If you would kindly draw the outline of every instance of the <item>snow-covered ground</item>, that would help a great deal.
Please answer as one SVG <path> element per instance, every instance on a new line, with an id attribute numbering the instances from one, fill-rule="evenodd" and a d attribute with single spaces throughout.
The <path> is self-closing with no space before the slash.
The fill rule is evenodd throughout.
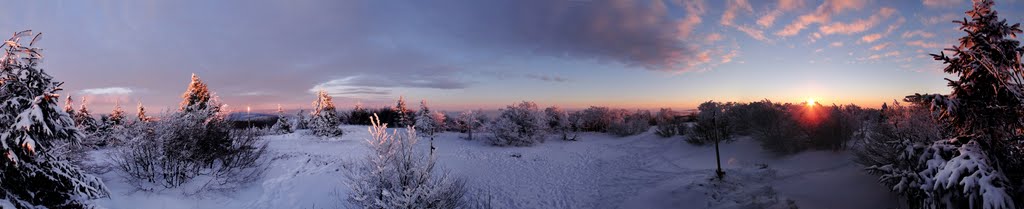
<path id="1" fill-rule="evenodd" d="M 762 151 L 756 142 L 746 137 L 722 146 L 722 163 L 727 173 L 724 181 L 712 181 L 715 159 L 713 146 L 691 146 L 679 137 L 664 139 L 649 133 L 621 138 L 598 133 L 582 133 L 580 141 L 569 142 L 553 139 L 533 147 L 493 147 L 479 140 L 469 141 L 462 139 L 458 133 L 443 133 L 434 140 L 439 156 L 439 165 L 453 174 L 466 179 L 470 200 L 487 203 L 496 208 L 788 208 L 793 204 L 802 208 L 891 208 L 897 204 L 895 197 L 856 164 L 846 152 L 814 151 L 778 158 Z M 368 136 L 365 126 L 346 126 L 344 138 L 326 140 L 298 133 L 268 136 L 271 162 L 264 177 L 235 191 L 191 191 L 196 185 L 160 191 L 137 191 L 124 182 L 115 169 L 102 169 L 109 165 L 108 149 L 93 151 L 89 162 L 104 180 L 112 193 L 112 197 L 95 201 L 108 208 L 345 208 L 348 190 L 345 175 L 353 162 L 364 159 L 368 151 L 363 142 Z M 420 146 L 427 150 L 428 140 L 421 140 Z"/>

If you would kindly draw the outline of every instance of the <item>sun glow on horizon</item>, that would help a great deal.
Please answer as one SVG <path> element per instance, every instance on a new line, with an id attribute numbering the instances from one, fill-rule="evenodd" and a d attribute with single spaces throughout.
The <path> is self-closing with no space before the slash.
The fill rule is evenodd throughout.
<path id="1" fill-rule="evenodd" d="M 807 105 L 810 106 L 814 106 L 814 105 L 816 102 L 814 98 L 808 98 L 806 101 Z"/>

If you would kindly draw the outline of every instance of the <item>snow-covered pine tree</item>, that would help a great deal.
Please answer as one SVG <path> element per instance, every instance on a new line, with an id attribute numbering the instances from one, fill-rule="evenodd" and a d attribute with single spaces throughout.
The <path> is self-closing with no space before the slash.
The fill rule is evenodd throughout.
<path id="1" fill-rule="evenodd" d="M 292 129 L 291 123 L 286 117 L 284 113 L 284 111 L 281 105 L 279 103 L 277 111 L 278 114 L 278 118 L 274 125 L 272 126 L 271 130 L 279 134 L 285 134 L 294 132 L 293 127 Z"/>
<path id="2" fill-rule="evenodd" d="M 99 127 L 99 125 L 96 120 L 91 114 L 88 109 L 86 103 L 86 97 L 82 97 L 82 103 L 79 110 L 77 112 L 73 117 L 74 122 L 77 126 L 78 129 L 86 133 L 93 133 L 97 131 Z"/>
<path id="3" fill-rule="evenodd" d="M 61 161 L 49 151 L 52 146 L 63 143 L 78 143 L 80 135 L 74 125 L 72 118 L 57 105 L 62 82 L 53 81 L 53 77 L 37 67 L 42 57 L 38 48 L 33 47 L 39 35 L 35 35 L 29 45 L 22 45 L 20 38 L 32 36 L 32 31 L 21 31 L 0 45 L 4 53 L 0 61 L 0 101 L 5 101 L 0 108 L 0 152 L 6 157 L 0 157 L 0 206 L 19 208 L 83 208 L 88 207 L 86 200 L 107 196 L 108 192 L 100 179 L 85 173 L 66 161 Z"/>
<path id="4" fill-rule="evenodd" d="M 184 112 L 189 112 L 205 110 L 211 106 L 208 104 L 212 98 L 207 86 L 197 75 L 193 73 L 191 79 L 191 81 L 186 91 L 183 95 L 183 100 L 180 105 L 180 109 Z M 213 108 L 219 108 L 219 106 L 214 105 Z"/>
<path id="5" fill-rule="evenodd" d="M 966 34 L 959 39 L 959 44 L 944 50 L 952 52 L 951 56 L 943 52 L 931 56 L 945 64 L 944 72 L 956 75 L 954 79 L 946 79 L 953 92 L 947 95 L 935 94 L 917 94 L 909 96 L 904 100 L 930 107 L 937 115 L 952 138 L 928 144 L 905 142 L 906 151 L 899 161 L 910 162 L 905 164 L 893 164 L 870 167 L 872 171 L 881 174 L 881 181 L 906 197 L 914 207 L 943 208 L 1015 208 L 1015 203 L 1023 202 L 1019 186 L 1024 178 L 1024 147 L 1021 143 L 1021 132 L 1024 128 L 1024 70 L 1020 57 L 1024 51 L 1016 37 L 1021 31 L 1019 23 L 1010 25 L 992 9 L 994 3 L 990 0 L 975 0 L 972 9 L 965 13 L 970 17 L 955 21 Z"/>
<path id="6" fill-rule="evenodd" d="M 74 110 L 72 98 L 70 95 L 66 97 L 66 101 L 65 103 L 64 110 L 68 115 L 72 116 L 72 117 L 76 115 Z"/>
<path id="7" fill-rule="evenodd" d="M 296 116 L 295 123 L 295 129 L 298 130 L 309 129 L 309 122 L 305 115 L 307 115 L 304 110 L 300 109 L 297 114 Z"/>
<path id="8" fill-rule="evenodd" d="M 445 118 L 444 114 L 439 112 L 433 111 L 428 107 L 425 100 L 421 100 L 421 109 L 417 112 L 415 126 L 418 132 L 432 139 L 437 133 L 443 131 L 445 127 L 443 127 Z"/>
<path id="9" fill-rule="evenodd" d="M 415 113 L 408 109 L 405 102 L 404 97 L 405 96 L 401 96 L 397 102 L 395 109 L 397 112 L 397 116 L 395 120 L 396 124 L 397 122 L 396 127 L 402 127 L 413 126 L 415 121 L 414 116 Z"/>
<path id="10" fill-rule="evenodd" d="M 115 104 L 114 108 L 112 112 L 109 116 L 108 118 L 108 122 L 112 127 L 116 127 L 121 126 L 124 124 L 124 112 L 121 107 L 118 100 Z"/>
<path id="11" fill-rule="evenodd" d="M 311 116 L 309 125 L 313 135 L 325 137 L 339 137 L 343 135 L 343 130 L 339 127 L 340 123 L 336 109 L 331 97 L 324 89 L 317 92 L 318 98 L 313 103 L 313 111 Z"/>
<path id="12" fill-rule="evenodd" d="M 149 122 L 150 120 L 150 118 L 146 115 L 146 111 L 144 107 L 142 102 L 140 101 L 137 106 L 137 120 L 140 122 Z"/>
<path id="13" fill-rule="evenodd" d="M 349 123 L 349 124 L 358 125 L 369 125 L 369 117 L 372 116 L 371 114 L 368 110 L 364 108 L 360 102 L 357 102 L 354 107 L 350 114 Z"/>

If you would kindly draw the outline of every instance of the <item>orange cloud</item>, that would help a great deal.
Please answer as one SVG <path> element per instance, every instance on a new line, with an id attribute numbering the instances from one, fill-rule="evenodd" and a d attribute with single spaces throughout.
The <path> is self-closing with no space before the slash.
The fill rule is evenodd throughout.
<path id="1" fill-rule="evenodd" d="M 688 38 L 696 26 L 702 22 L 701 15 L 705 14 L 705 9 L 704 4 L 702 0 L 696 1 L 687 1 L 683 3 L 683 5 L 687 14 L 677 25 L 678 35 L 681 38 Z"/>
<path id="2" fill-rule="evenodd" d="M 861 40 L 864 43 L 871 43 L 881 38 L 882 36 L 883 35 L 879 33 L 875 33 L 873 34 L 869 34 L 862 37 Z"/>
<path id="3" fill-rule="evenodd" d="M 764 32 L 760 30 L 752 27 L 740 25 L 741 26 L 736 26 L 736 29 L 745 33 L 751 37 L 757 40 L 762 41 L 769 41 L 769 39 L 762 33 Z"/>
<path id="4" fill-rule="evenodd" d="M 745 11 L 749 13 L 753 12 L 751 5 L 745 0 L 729 0 L 726 5 L 727 5 L 726 11 L 723 14 L 720 21 L 720 24 L 727 26 L 733 25 L 733 22 L 736 17 L 737 13 L 741 11 Z"/>
<path id="5" fill-rule="evenodd" d="M 893 15 L 896 11 L 894 8 L 884 7 L 879 10 L 879 12 L 871 16 L 867 19 L 856 20 L 850 23 L 834 23 L 826 25 L 819 27 L 819 29 L 822 33 L 826 35 L 833 34 L 850 34 L 859 33 L 867 30 L 873 27 L 883 20 Z"/>
<path id="6" fill-rule="evenodd" d="M 920 40 L 916 40 L 916 41 L 907 42 L 906 45 L 911 46 L 915 46 L 923 48 L 938 48 L 942 47 L 942 44 L 933 42 L 925 42 Z"/>
<path id="7" fill-rule="evenodd" d="M 813 13 L 800 16 L 790 24 L 786 26 L 781 30 L 774 33 L 779 36 L 792 36 L 797 34 L 811 24 L 822 24 L 828 22 L 831 18 L 831 16 L 847 10 L 858 10 L 863 8 L 866 4 L 866 0 L 827 0 L 817 7 Z"/>
<path id="8" fill-rule="evenodd" d="M 833 42 L 829 44 L 831 45 L 829 46 L 836 47 L 841 47 L 845 44 L 842 42 Z"/>
<path id="9" fill-rule="evenodd" d="M 757 20 L 757 24 L 763 27 L 771 27 L 778 16 L 782 15 L 784 12 L 791 11 L 796 9 L 803 8 L 805 4 L 803 0 L 779 0 L 778 5 L 776 9 L 771 11 Z"/>
<path id="10" fill-rule="evenodd" d="M 878 51 L 882 50 L 890 46 L 890 43 L 883 43 L 874 46 L 870 48 L 871 50 Z"/>

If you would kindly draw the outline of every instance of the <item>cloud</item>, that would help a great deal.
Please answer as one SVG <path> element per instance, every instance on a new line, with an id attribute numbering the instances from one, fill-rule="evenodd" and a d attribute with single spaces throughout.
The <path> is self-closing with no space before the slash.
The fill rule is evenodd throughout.
<path id="1" fill-rule="evenodd" d="M 803 8 L 806 3 L 802 0 L 779 0 L 777 7 L 773 10 L 769 12 L 757 20 L 757 24 L 763 27 L 771 27 L 777 18 L 785 12 Z"/>
<path id="2" fill-rule="evenodd" d="M 726 4 L 727 6 L 725 11 L 724 11 L 720 21 L 720 25 L 729 26 L 733 25 L 733 22 L 738 12 L 742 12 L 753 13 L 753 10 L 750 4 L 745 0 L 728 0 Z"/>
<path id="3" fill-rule="evenodd" d="M 840 41 L 841 42 L 833 42 L 829 44 L 832 47 L 841 47 L 845 44 L 844 43 Z"/>
<path id="4" fill-rule="evenodd" d="M 893 15 L 896 11 L 895 9 L 887 7 L 883 7 L 875 14 L 866 19 L 855 20 L 855 21 L 848 23 L 834 23 L 820 26 L 819 29 L 824 35 L 837 34 L 846 34 L 846 35 L 863 32 L 875 26 L 883 20 L 888 18 Z"/>
<path id="5" fill-rule="evenodd" d="M 731 62 L 734 57 L 738 56 L 739 53 L 738 50 L 731 50 L 730 52 L 724 55 L 722 55 L 721 59 L 721 63 L 723 64 Z"/>
<path id="6" fill-rule="evenodd" d="M 542 81 L 555 82 L 567 82 L 570 80 L 569 79 L 562 77 L 558 76 L 554 76 L 535 74 L 526 74 L 525 77 Z"/>
<path id="7" fill-rule="evenodd" d="M 862 37 L 860 41 L 864 43 L 871 43 L 878 40 L 878 39 L 882 38 L 882 34 L 878 33 L 873 33 L 875 34 L 869 34 Z"/>
<path id="8" fill-rule="evenodd" d="M 934 25 L 940 23 L 952 23 L 952 21 L 959 19 L 963 16 L 963 14 L 953 13 L 946 13 L 948 14 L 936 15 L 938 16 L 921 17 L 921 22 L 926 25 Z"/>
<path id="9" fill-rule="evenodd" d="M 719 33 L 713 33 L 708 35 L 707 35 L 705 39 L 707 43 L 713 43 L 719 41 L 723 39 L 722 35 Z"/>
<path id="10" fill-rule="evenodd" d="M 819 5 L 813 13 L 802 15 L 798 17 L 790 24 L 786 26 L 781 30 L 777 31 L 775 34 L 782 37 L 797 35 L 804 29 L 811 24 L 819 23 L 820 24 L 827 23 L 833 15 L 849 10 L 858 10 L 863 8 L 866 4 L 866 0 L 827 0 L 820 5 Z"/>
<path id="11" fill-rule="evenodd" d="M 874 51 L 879 51 L 884 49 L 891 45 L 889 44 L 891 43 L 881 43 L 883 44 L 879 44 L 872 47 L 870 49 Z"/>
<path id="12" fill-rule="evenodd" d="M 906 42 L 906 45 L 911 46 L 916 46 L 918 47 L 930 49 L 939 48 L 943 47 L 943 44 L 932 42 L 925 42 L 921 40 L 918 40 L 914 41 Z"/>
<path id="13" fill-rule="evenodd" d="M 386 76 L 371 74 L 365 74 L 350 76 L 338 79 L 335 79 L 316 85 L 321 87 L 338 86 L 361 87 L 395 87 L 418 88 L 441 89 L 460 89 L 468 87 L 468 83 L 460 80 L 443 75 L 434 76 L 427 73 L 419 74 L 407 74 L 408 79 L 398 80 L 391 76 Z"/>
<path id="14" fill-rule="evenodd" d="M 736 26 L 736 29 L 742 32 L 743 32 L 752 38 L 753 38 L 760 41 L 771 41 L 764 35 L 763 31 L 756 28 L 751 27 L 743 25 L 738 25 L 740 26 Z"/>
<path id="15" fill-rule="evenodd" d="M 80 91 L 81 93 L 91 95 L 124 95 L 131 94 L 134 92 L 132 89 L 125 87 L 107 87 L 105 88 L 98 88 L 84 89 Z"/>
<path id="16" fill-rule="evenodd" d="M 952 7 L 964 2 L 964 0 L 923 0 L 922 4 L 928 7 Z"/>
<path id="17" fill-rule="evenodd" d="M 677 35 L 681 38 L 687 38 L 694 31 L 696 26 L 702 22 L 701 14 L 702 16 L 705 12 L 705 6 L 702 0 L 698 0 L 694 1 L 689 1 L 683 2 L 681 6 L 683 7 L 686 14 L 683 19 L 678 22 L 676 26 L 678 33 Z M 660 4 L 663 6 L 665 4 Z"/>
<path id="18" fill-rule="evenodd" d="M 914 36 L 918 36 L 924 38 L 931 38 L 935 36 L 935 34 L 923 31 L 924 30 L 916 30 L 914 31 L 910 31 L 904 32 L 901 36 L 901 37 L 906 39 L 916 37 Z"/>

